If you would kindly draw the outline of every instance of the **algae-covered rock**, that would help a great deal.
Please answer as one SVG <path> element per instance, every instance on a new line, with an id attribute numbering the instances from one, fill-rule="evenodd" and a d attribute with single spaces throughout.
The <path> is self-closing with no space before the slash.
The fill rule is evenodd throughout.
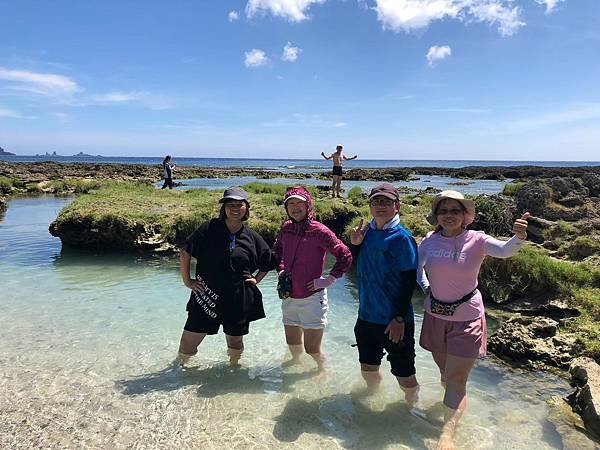
<path id="1" fill-rule="evenodd" d="M 51 234 L 60 238 L 64 245 L 101 251 L 121 250 L 159 253 L 175 251 L 178 245 L 203 222 L 219 214 L 219 199 L 222 193 L 203 190 L 177 191 L 162 191 L 143 184 L 127 183 L 115 183 L 81 196 L 63 210 L 49 228 Z M 250 194 L 250 214 L 249 225 L 262 235 L 269 244 L 273 244 L 282 223 L 287 218 L 282 203 L 285 186 L 265 185 L 254 183 L 248 187 Z M 341 237 L 347 225 L 363 211 L 364 207 L 355 205 L 344 199 L 319 199 L 315 190 L 314 195 L 315 199 L 314 206 L 316 217 Z"/>

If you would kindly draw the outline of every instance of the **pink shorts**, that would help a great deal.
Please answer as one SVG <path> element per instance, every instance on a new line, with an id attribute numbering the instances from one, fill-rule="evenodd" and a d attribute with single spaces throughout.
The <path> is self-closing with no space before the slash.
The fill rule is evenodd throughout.
<path id="1" fill-rule="evenodd" d="M 420 346 L 429 351 L 439 353 L 446 353 L 455 356 L 469 358 L 481 358 L 486 356 L 487 346 L 487 327 L 485 315 L 475 320 L 463 322 L 444 320 L 425 312 L 420 337 Z"/>

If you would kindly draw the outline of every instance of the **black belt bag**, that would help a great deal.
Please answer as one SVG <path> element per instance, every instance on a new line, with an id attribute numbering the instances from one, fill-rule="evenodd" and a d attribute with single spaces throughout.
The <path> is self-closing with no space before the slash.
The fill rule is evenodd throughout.
<path id="1" fill-rule="evenodd" d="M 464 303 L 470 300 L 474 296 L 477 291 L 477 287 L 466 295 L 460 299 L 456 301 L 450 302 L 442 302 L 434 298 L 434 297 L 430 290 L 431 308 L 431 312 L 436 314 L 448 316 L 453 316 L 459 306 Z"/>

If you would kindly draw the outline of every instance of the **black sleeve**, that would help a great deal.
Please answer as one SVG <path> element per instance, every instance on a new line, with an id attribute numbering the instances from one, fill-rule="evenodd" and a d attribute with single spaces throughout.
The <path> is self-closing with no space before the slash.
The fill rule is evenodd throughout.
<path id="1" fill-rule="evenodd" d="M 206 247 L 207 241 L 207 237 L 210 226 L 210 222 L 206 222 L 196 229 L 191 235 L 187 237 L 186 241 L 183 243 L 182 248 L 184 250 L 192 256 L 197 259 L 198 259 Z"/>
<path id="2" fill-rule="evenodd" d="M 399 316 L 406 320 L 408 310 L 411 303 L 412 297 L 416 284 L 416 275 L 417 271 L 413 269 L 414 270 L 400 271 L 400 291 L 398 296 L 394 302 Z"/>
<path id="3" fill-rule="evenodd" d="M 259 272 L 267 272 L 276 269 L 278 265 L 278 260 L 275 256 L 274 251 L 269 247 L 261 236 L 257 233 L 255 233 L 255 246 L 257 254 L 258 268 Z"/>
<path id="4" fill-rule="evenodd" d="M 353 262 L 358 263 L 358 257 L 360 253 L 360 250 L 362 246 L 362 243 L 358 245 L 356 245 L 349 243 L 348 247 L 351 253 L 353 258 Z"/>

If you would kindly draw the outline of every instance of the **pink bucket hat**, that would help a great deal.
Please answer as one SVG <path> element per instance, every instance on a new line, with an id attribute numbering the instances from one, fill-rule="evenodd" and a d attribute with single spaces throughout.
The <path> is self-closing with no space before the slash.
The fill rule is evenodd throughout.
<path id="1" fill-rule="evenodd" d="M 475 218 L 475 202 L 464 197 L 464 195 L 459 192 L 451 190 L 447 190 L 439 193 L 434 197 L 431 207 L 431 211 L 426 218 L 431 225 L 438 225 L 436 211 L 439 204 L 442 200 L 449 199 L 458 201 L 465 208 L 465 217 L 463 225 L 465 227 L 471 224 Z"/>

